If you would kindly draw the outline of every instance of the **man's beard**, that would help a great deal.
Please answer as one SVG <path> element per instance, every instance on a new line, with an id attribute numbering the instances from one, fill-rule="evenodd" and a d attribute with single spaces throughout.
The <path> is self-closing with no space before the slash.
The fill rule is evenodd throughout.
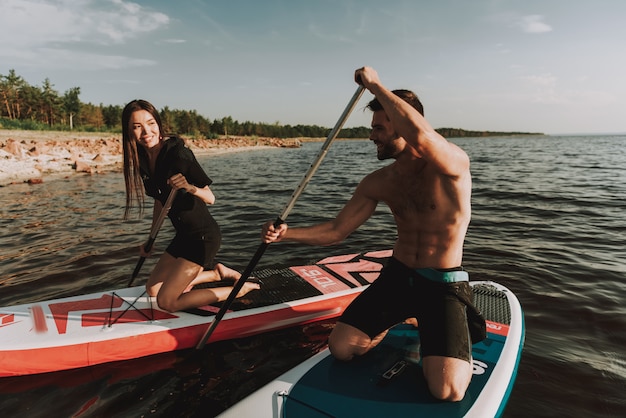
<path id="1" fill-rule="evenodd" d="M 395 135 L 395 137 L 390 141 L 382 144 L 382 148 L 378 145 L 382 143 L 375 143 L 377 147 L 377 156 L 378 160 L 382 160 L 391 159 L 396 157 L 399 151 L 396 140 L 401 137 L 399 135 Z"/>

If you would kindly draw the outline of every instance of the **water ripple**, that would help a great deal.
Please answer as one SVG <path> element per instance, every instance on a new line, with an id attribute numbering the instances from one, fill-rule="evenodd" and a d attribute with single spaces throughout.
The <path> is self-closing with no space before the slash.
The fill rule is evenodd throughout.
<path id="1" fill-rule="evenodd" d="M 466 242 L 464 264 L 474 280 L 497 280 L 512 289 L 518 296 L 525 311 L 527 328 L 526 344 L 515 388 L 506 413 L 506 417 L 617 416 L 626 409 L 626 355 L 626 249 L 623 243 L 626 232 L 626 137 L 534 137 L 455 139 L 471 156 L 473 179 L 473 216 Z M 47 182 L 38 186 L 18 185 L 0 188 L 0 305 L 11 305 L 125 286 L 138 258 L 137 246 L 148 237 L 151 208 L 140 218 L 123 222 L 124 188 L 120 172 Z M 167 355 L 154 361 L 166 365 L 159 370 L 151 370 L 142 359 L 126 363 L 139 370 L 137 376 L 110 380 L 93 376 L 116 376 L 120 372 L 105 366 L 48 376 L 48 383 L 32 378 L 15 379 L 0 388 L 0 409 L 9 412 L 28 404 L 34 416 L 50 413 L 46 406 L 66 398 L 66 404 L 54 411 L 67 417 L 84 408 L 93 416 L 133 411 L 133 415 L 169 416 L 175 407 L 178 414 L 192 416 L 196 408 L 218 411 L 323 346 L 329 328 L 308 328 L 215 345 L 204 351 L 202 361 L 187 354 Z M 308 143 L 299 149 L 273 149 L 198 158 L 212 179 L 217 201 L 210 209 L 225 235 L 218 257 L 223 262 L 241 269 L 246 266 L 257 248 L 261 224 L 278 216 L 317 153 L 320 143 Z M 336 142 L 287 219 L 291 225 L 304 225 L 329 219 L 338 212 L 365 174 L 388 163 L 376 161 L 374 146 L 368 141 Z M 391 248 L 397 234 L 390 211 L 381 204 L 374 217 L 343 243 L 326 249 L 294 244 L 271 245 L 259 266 L 301 262 L 335 253 Z M 167 222 L 160 232 L 154 255 L 158 256 L 174 232 Z M 137 282 L 145 280 L 156 257 L 147 261 Z M 82 384 L 71 385 L 68 375 Z"/>

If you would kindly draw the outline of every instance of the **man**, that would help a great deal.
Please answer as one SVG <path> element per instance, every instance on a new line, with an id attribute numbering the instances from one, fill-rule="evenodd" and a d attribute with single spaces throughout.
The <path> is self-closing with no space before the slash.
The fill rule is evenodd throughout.
<path id="1" fill-rule="evenodd" d="M 347 360 L 365 353 L 380 342 L 390 327 L 409 318 L 417 318 L 420 330 L 424 374 L 431 392 L 437 399 L 458 401 L 463 398 L 472 376 L 471 349 L 466 312 L 471 300 L 467 274 L 461 268 L 464 239 L 470 219 L 471 174 L 469 158 L 464 151 L 438 134 L 424 118 L 422 106 L 416 95 L 408 90 L 390 91 L 381 84 L 377 72 L 368 66 L 355 71 L 355 80 L 369 90 L 375 97 L 367 106 L 373 113 L 370 138 L 376 146 L 378 159 L 395 159 L 393 163 L 366 176 L 357 187 L 353 195 L 334 220 L 308 227 L 288 228 L 286 223 L 275 229 L 270 221 L 263 226 L 262 239 L 266 242 L 293 241 L 316 245 L 329 245 L 340 242 L 367 220 L 374 212 L 378 202 L 385 202 L 392 211 L 397 227 L 397 240 L 393 249 L 393 256 L 377 280 L 348 307 L 329 337 L 329 348 L 336 359 Z"/>

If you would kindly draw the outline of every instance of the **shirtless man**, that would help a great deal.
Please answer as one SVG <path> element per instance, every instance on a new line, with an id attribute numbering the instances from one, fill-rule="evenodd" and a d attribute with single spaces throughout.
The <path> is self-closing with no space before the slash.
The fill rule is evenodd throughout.
<path id="1" fill-rule="evenodd" d="M 340 242 L 366 221 L 374 212 L 378 203 L 383 202 L 391 208 L 397 227 L 397 237 L 392 257 L 378 279 L 351 304 L 337 323 L 329 338 L 329 347 L 336 359 L 347 360 L 365 353 L 379 343 L 390 327 L 409 318 L 417 318 L 420 330 L 424 374 L 432 395 L 441 400 L 458 401 L 463 398 L 472 376 L 471 347 L 466 316 L 466 307 L 471 298 L 467 274 L 461 267 L 464 238 L 470 221 L 471 174 L 469 157 L 461 148 L 449 142 L 434 130 L 423 116 L 423 108 L 416 95 L 408 90 L 390 91 L 382 85 L 375 69 L 364 67 L 355 71 L 355 80 L 369 90 L 375 97 L 367 106 L 373 113 L 370 139 L 376 145 L 378 160 L 395 159 L 393 163 L 366 176 L 357 187 L 352 197 L 333 220 L 309 227 L 289 228 L 284 223 L 275 229 L 270 221 L 263 226 L 262 237 L 264 242 L 294 241 L 314 245 L 329 245 Z"/>

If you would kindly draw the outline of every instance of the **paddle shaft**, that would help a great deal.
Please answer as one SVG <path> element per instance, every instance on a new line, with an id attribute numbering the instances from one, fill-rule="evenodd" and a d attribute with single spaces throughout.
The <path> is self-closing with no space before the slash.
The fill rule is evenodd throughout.
<path id="1" fill-rule="evenodd" d="M 167 199 L 156 221 L 152 226 L 149 238 L 144 246 L 144 252 L 148 253 L 150 252 L 155 241 L 159 231 L 172 205 L 174 199 L 178 190 L 172 188 Z M 127 287 L 132 286 L 133 282 L 138 275 L 141 268 L 146 258 L 147 257 L 141 256 L 139 259 L 131 277 L 131 279 Z"/>
<path id="2" fill-rule="evenodd" d="M 320 165 L 332 143 L 365 90 L 360 84 L 356 91 L 334 127 L 330 132 L 316 158 L 294 191 L 290 199 L 278 217 L 274 222 L 274 226 L 277 227 L 284 222 L 301 194 Z M 239 280 L 234 285 L 232 290 L 213 320 L 211 324 L 197 345 L 195 349 L 202 349 L 227 311 L 239 292 L 268 247 L 270 243 L 261 243 L 255 253 Z"/>

